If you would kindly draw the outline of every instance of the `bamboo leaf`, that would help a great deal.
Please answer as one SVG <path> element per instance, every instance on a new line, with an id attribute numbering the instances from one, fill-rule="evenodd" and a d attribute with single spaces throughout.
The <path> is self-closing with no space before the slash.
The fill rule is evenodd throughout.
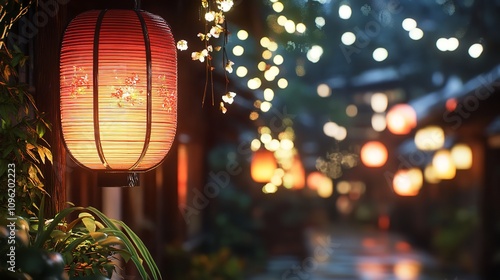
<path id="1" fill-rule="evenodd" d="M 46 147 L 42 146 L 40 146 L 44 151 L 44 153 L 46 157 L 50 162 L 52 165 L 53 163 L 53 159 L 51 151 Z"/>
<path id="2" fill-rule="evenodd" d="M 41 160 L 44 165 L 45 163 L 45 154 L 43 149 L 41 148 L 43 147 L 39 147 L 38 146 L 37 151 Z"/>
<path id="3" fill-rule="evenodd" d="M 96 228 L 95 219 L 92 215 L 86 212 L 83 212 L 78 215 L 82 220 L 82 222 L 88 231 L 89 233 L 94 232 L 95 232 Z"/>

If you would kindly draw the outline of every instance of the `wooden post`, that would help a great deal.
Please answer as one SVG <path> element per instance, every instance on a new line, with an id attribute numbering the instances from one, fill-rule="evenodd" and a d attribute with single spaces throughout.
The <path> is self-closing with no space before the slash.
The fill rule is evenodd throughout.
<path id="1" fill-rule="evenodd" d="M 53 166 L 45 168 L 44 172 L 45 180 L 45 189 L 49 194 L 51 199 L 46 200 L 47 215 L 51 216 L 66 207 L 66 190 L 65 186 L 66 168 L 66 153 L 63 143 L 59 123 L 59 52 L 62 35 L 68 19 L 67 18 L 66 5 L 55 3 L 59 8 L 53 8 L 52 12 L 36 6 L 30 21 L 34 27 L 27 36 L 33 36 L 35 40 L 34 49 L 34 69 L 34 94 L 37 105 L 40 111 L 45 113 L 45 119 L 52 124 L 52 131 L 46 134 L 46 139 L 49 143 L 53 156 L 54 163 Z M 47 20 L 41 20 L 47 18 Z"/>

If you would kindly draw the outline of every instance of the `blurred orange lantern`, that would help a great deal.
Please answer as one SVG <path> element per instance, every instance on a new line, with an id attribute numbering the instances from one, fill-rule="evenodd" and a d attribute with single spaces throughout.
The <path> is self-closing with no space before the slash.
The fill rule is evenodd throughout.
<path id="1" fill-rule="evenodd" d="M 307 180 L 306 183 L 309 189 L 313 190 L 317 190 L 321 184 L 325 175 L 323 173 L 316 171 L 311 173 L 307 176 Z"/>
<path id="2" fill-rule="evenodd" d="M 451 148 L 451 156 L 454 163 L 456 167 L 456 169 L 462 169 L 460 170 L 469 169 L 472 167 L 472 152 L 471 147 L 465 144 L 457 144 Z"/>
<path id="3" fill-rule="evenodd" d="M 445 140 L 445 134 L 442 128 L 438 126 L 431 125 L 418 130 L 415 134 L 414 141 L 417 148 L 421 150 L 428 151 L 432 151 L 437 150 L 443 147 Z"/>
<path id="4" fill-rule="evenodd" d="M 438 176 L 437 177 L 436 171 L 432 165 L 433 164 L 430 164 L 426 166 L 424 170 L 424 177 L 426 181 L 427 182 L 431 184 L 436 184 L 442 181 L 441 180 Z"/>
<path id="5" fill-rule="evenodd" d="M 412 169 L 408 170 L 398 170 L 395 175 L 393 179 L 393 188 L 396 194 L 403 196 L 416 196 L 419 192 L 422 185 L 422 172 L 418 169 Z M 419 172 L 415 171 L 418 170 Z"/>
<path id="6" fill-rule="evenodd" d="M 383 166 L 386 162 L 388 157 L 388 152 L 384 144 L 380 142 L 376 141 L 372 141 L 365 143 L 362 147 L 360 152 L 361 160 L 365 166 L 370 167 L 379 167 Z"/>
<path id="7" fill-rule="evenodd" d="M 175 136 L 177 121 L 177 63 L 175 43 L 170 28 L 162 18 L 144 11 L 134 10 L 94 10 L 81 14 L 71 21 L 65 32 L 62 43 L 60 62 L 60 106 L 62 131 L 66 147 L 77 162 L 90 169 L 110 171 L 147 171 L 160 164 L 170 149 Z"/>
<path id="8" fill-rule="evenodd" d="M 333 191 L 333 184 L 332 179 L 320 172 L 316 171 L 311 173 L 310 173 L 307 178 L 307 186 L 312 190 L 316 190 L 319 196 L 325 198 L 329 197 L 332 195 Z"/>
<path id="9" fill-rule="evenodd" d="M 305 184 L 305 171 L 302 163 L 299 156 L 295 154 L 293 161 L 290 171 L 290 173 L 292 176 L 292 187 L 297 189 L 301 189 L 304 188 Z"/>
<path id="10" fill-rule="evenodd" d="M 436 177 L 440 179 L 452 179 L 455 177 L 456 173 L 456 168 L 452 158 L 451 155 L 450 151 L 444 149 L 436 152 L 433 157 L 432 161 L 432 165 L 434 169 Z"/>
<path id="11" fill-rule="evenodd" d="M 251 163 L 251 176 L 254 181 L 260 183 L 266 183 L 270 182 L 272 178 L 277 167 L 277 163 L 273 152 L 263 149 L 254 152 L 253 157 Z"/>
<path id="12" fill-rule="evenodd" d="M 392 134 L 403 135 L 407 134 L 417 125 L 417 118 L 415 110 L 411 106 L 407 104 L 397 104 L 392 107 L 388 112 L 386 116 L 387 122 L 387 127 Z"/>

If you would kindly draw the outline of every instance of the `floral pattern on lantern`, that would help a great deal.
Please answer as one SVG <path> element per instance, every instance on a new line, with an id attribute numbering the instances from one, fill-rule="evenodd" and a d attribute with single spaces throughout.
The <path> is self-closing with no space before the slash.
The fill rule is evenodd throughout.
<path id="1" fill-rule="evenodd" d="M 175 136 L 177 121 L 177 53 L 174 39 L 168 24 L 160 17 L 144 11 L 134 10 L 95 10 L 83 13 L 73 19 L 66 29 L 61 46 L 60 73 L 60 99 L 61 125 L 65 144 L 69 152 L 78 163 L 90 169 L 121 172 L 130 171 L 138 172 L 150 170 L 161 163 L 170 149 Z"/>

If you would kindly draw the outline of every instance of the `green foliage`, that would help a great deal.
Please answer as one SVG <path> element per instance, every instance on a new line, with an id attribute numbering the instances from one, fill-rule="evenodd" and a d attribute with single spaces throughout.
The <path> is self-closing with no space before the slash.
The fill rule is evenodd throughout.
<path id="1" fill-rule="evenodd" d="M 17 250 L 23 250 L 27 248 L 44 250 L 48 252 L 58 252 L 64 261 L 64 269 L 71 279 L 79 279 L 79 277 L 97 277 L 110 278 L 119 266 L 120 259 L 126 262 L 133 261 L 142 279 L 161 279 L 160 272 L 148 250 L 136 234 L 123 222 L 106 217 L 102 212 L 92 207 L 70 207 L 60 211 L 54 218 L 47 220 L 43 218 L 43 207 L 41 207 L 38 217 L 34 217 L 27 220 L 18 216 L 16 226 Z M 9 248 L 5 241 L 0 248 L 1 258 L 5 256 Z M 74 220 L 66 221 L 67 216 L 79 214 Z M 1 260 L 0 268 L 6 272 L 5 261 Z M 4 219 L 2 224 L 7 225 L 8 220 Z M 28 271 L 17 271 L 20 273 Z"/>
<path id="2" fill-rule="evenodd" d="M 43 118 L 43 114 L 38 111 L 32 96 L 28 91 L 27 85 L 20 83 L 16 68 L 23 65 L 27 59 L 19 50 L 9 53 L 5 48 L 0 51 L 0 168 L 0 205 L 2 212 L 6 212 L 8 195 L 7 189 L 8 183 L 9 164 L 14 164 L 15 168 L 16 194 L 15 198 L 16 204 L 22 206 L 15 209 L 17 214 L 25 213 L 30 215 L 34 213 L 36 208 L 34 204 L 39 201 L 42 195 L 46 194 L 42 180 L 43 176 L 41 169 L 46 162 L 52 162 L 52 155 L 48 143 L 43 139 L 44 133 L 52 127 Z"/>

